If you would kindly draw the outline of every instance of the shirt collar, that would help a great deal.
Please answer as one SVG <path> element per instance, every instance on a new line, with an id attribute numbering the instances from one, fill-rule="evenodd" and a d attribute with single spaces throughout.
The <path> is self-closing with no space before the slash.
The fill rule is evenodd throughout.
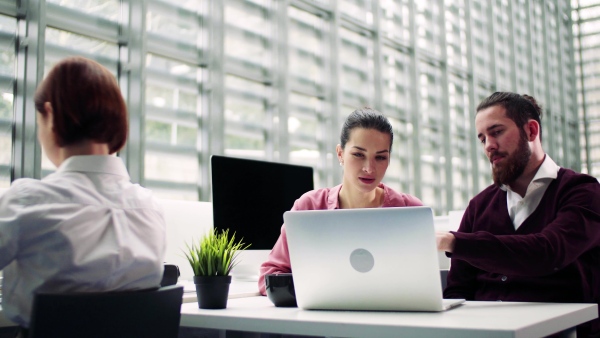
<path id="1" fill-rule="evenodd" d="M 558 171 L 560 170 L 560 167 L 552 160 L 548 154 L 545 154 L 545 158 L 535 175 L 530 184 L 530 185 L 535 182 L 546 180 L 552 180 L 557 178 Z M 500 188 L 505 191 L 510 190 L 512 191 L 509 186 L 503 184 Z"/>
<path id="2" fill-rule="evenodd" d="M 129 175 L 125 166 L 121 158 L 110 155 L 79 155 L 77 156 L 72 156 L 66 159 L 59 167 L 56 172 L 58 173 L 63 172 L 88 172 L 110 174 L 122 176 L 129 179 Z"/>
<path id="3" fill-rule="evenodd" d="M 327 209 L 338 209 L 339 207 L 339 194 L 342 187 L 341 183 L 340 185 L 331 188 L 328 195 L 327 204 Z"/>

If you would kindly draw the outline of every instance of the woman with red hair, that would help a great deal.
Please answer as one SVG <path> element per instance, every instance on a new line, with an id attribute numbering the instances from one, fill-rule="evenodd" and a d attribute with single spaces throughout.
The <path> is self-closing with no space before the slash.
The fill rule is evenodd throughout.
<path id="1" fill-rule="evenodd" d="M 22 328 L 21 335 L 25 335 L 29 324 L 34 292 L 81 292 L 135 290 L 159 287 L 163 272 L 163 260 L 165 252 L 165 222 L 161 209 L 149 190 L 132 183 L 122 159 L 113 155 L 123 147 L 127 138 L 128 122 L 126 106 L 115 78 L 106 68 L 94 61 L 80 57 L 71 57 L 63 60 L 53 67 L 37 89 L 34 99 L 37 112 L 37 134 L 46 155 L 57 168 L 56 172 L 40 180 L 26 178 L 15 180 L 0 200 L 0 269 L 4 270 L 2 306 L 4 314 Z"/>

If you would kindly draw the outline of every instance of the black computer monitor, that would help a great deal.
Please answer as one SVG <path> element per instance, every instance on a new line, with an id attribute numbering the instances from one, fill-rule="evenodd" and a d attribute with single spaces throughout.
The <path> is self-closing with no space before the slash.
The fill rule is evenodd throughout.
<path id="1" fill-rule="evenodd" d="M 214 229 L 229 229 L 230 233 L 234 231 L 237 239 L 243 238 L 244 242 L 250 244 L 249 250 L 270 250 L 278 239 L 283 221 L 283 213 L 291 209 L 295 201 L 304 193 L 314 188 L 312 167 L 231 157 L 212 155 L 211 160 L 212 198 Z"/>

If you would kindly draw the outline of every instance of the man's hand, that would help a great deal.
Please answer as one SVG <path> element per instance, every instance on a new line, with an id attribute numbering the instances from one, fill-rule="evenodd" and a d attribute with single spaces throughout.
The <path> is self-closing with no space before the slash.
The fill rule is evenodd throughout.
<path id="1" fill-rule="evenodd" d="M 444 251 L 452 253 L 454 249 L 455 243 L 455 237 L 452 233 L 448 232 L 438 232 L 437 231 L 436 236 L 437 247 L 439 251 Z"/>

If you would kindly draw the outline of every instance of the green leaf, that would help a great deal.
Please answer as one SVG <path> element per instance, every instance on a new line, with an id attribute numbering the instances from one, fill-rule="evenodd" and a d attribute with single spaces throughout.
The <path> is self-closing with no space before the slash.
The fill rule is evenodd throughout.
<path id="1" fill-rule="evenodd" d="M 250 245 L 243 242 L 243 238 L 238 241 L 235 237 L 235 232 L 229 236 L 229 229 L 219 232 L 215 229 L 212 231 L 203 236 L 195 243 L 193 240 L 191 244 L 186 243 L 184 254 L 191 266 L 195 276 L 213 276 L 217 275 L 224 276 L 229 275 L 231 271 L 238 263 L 238 257 L 239 251 L 247 249 Z"/>

